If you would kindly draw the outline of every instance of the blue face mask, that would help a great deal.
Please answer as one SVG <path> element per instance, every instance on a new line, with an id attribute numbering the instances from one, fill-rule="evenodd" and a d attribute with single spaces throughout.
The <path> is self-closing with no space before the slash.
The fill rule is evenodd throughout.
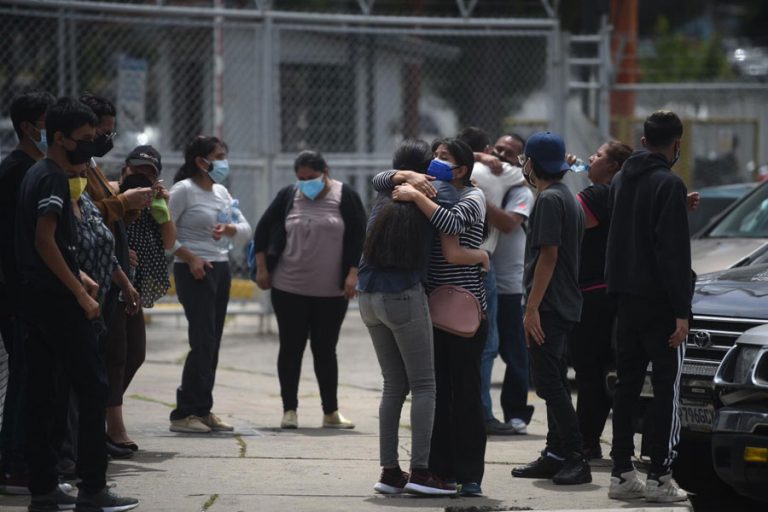
<path id="1" fill-rule="evenodd" d="M 322 175 L 319 177 L 314 179 L 308 180 L 302 180 L 298 181 L 297 186 L 301 191 L 308 199 L 313 200 L 325 189 L 325 183 Z"/>
<path id="2" fill-rule="evenodd" d="M 454 178 L 453 170 L 455 166 L 449 162 L 436 158 L 431 161 L 426 173 L 440 181 L 452 181 Z"/>
<path id="3" fill-rule="evenodd" d="M 215 160 L 211 162 L 212 168 L 209 172 L 209 176 L 214 182 L 219 184 L 223 183 L 229 174 L 230 168 L 227 160 Z"/>
<path id="4" fill-rule="evenodd" d="M 48 147 L 47 140 L 46 131 L 45 129 L 41 129 L 35 128 L 39 130 L 40 136 L 40 141 L 33 141 L 35 145 L 41 153 L 46 154 Z"/>

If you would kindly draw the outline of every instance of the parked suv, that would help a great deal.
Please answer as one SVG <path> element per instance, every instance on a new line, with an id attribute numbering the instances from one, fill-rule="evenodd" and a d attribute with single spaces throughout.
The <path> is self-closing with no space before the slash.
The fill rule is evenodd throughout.
<path id="1" fill-rule="evenodd" d="M 723 482 L 714 471 L 712 457 L 713 425 L 728 412 L 718 413 L 722 403 L 717 397 L 714 378 L 722 361 L 743 334 L 753 328 L 768 324 L 768 248 L 763 248 L 744 260 L 740 267 L 700 276 L 696 284 L 692 305 L 693 317 L 688 336 L 680 383 L 681 438 L 678 447 L 679 455 L 673 468 L 677 479 L 683 488 L 699 494 L 720 493 L 726 490 Z M 638 432 L 652 427 L 652 419 L 646 415 L 644 410 L 652 393 L 649 371 L 638 412 Z M 768 333 L 768 326 L 763 332 Z"/>
<path id="2" fill-rule="evenodd" d="M 719 367 L 714 378 L 715 405 L 716 411 L 713 425 L 712 444 L 712 455 L 714 468 L 720 478 L 740 494 L 759 500 L 768 502 L 768 407 L 768 324 L 746 331 L 728 352 Z"/>

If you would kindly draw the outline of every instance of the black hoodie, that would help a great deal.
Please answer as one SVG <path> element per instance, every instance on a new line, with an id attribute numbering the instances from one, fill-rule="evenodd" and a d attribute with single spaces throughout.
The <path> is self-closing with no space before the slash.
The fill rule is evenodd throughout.
<path id="1" fill-rule="evenodd" d="M 612 213 L 606 256 L 606 280 L 609 293 L 632 295 L 658 301 L 671 307 L 677 319 L 689 318 L 692 296 L 692 285 L 691 255 L 687 211 L 687 190 L 682 180 L 671 172 L 668 161 L 663 155 L 642 150 L 633 153 L 626 161 L 611 183 L 610 194 Z"/>

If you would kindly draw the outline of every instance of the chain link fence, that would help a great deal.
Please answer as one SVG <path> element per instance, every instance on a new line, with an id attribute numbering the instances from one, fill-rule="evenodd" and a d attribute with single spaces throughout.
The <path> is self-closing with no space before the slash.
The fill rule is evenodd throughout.
<path id="1" fill-rule="evenodd" d="M 61 96 L 88 92 L 112 99 L 118 108 L 116 147 L 101 164 L 114 177 L 125 155 L 137 144 L 153 144 L 163 154 L 165 182 L 170 184 L 185 144 L 197 134 L 218 134 L 229 144 L 232 173 L 229 186 L 253 226 L 279 187 L 294 181 L 292 159 L 302 149 L 315 149 L 325 153 L 334 176 L 353 185 L 366 200 L 372 197 L 369 176 L 389 166 L 392 151 L 401 140 L 410 137 L 432 138 L 453 135 L 464 125 L 479 125 L 495 136 L 518 128 L 513 120 L 523 111 L 544 114 L 526 121 L 526 127 L 550 126 L 555 110 L 546 94 L 553 86 L 553 42 L 558 35 L 558 23 L 553 19 L 421 18 L 418 24 L 403 18 L 345 16 L 316 13 L 258 11 L 242 2 L 176 2 L 168 6 L 151 6 L 152 2 L 95 3 L 50 1 L 0 3 L 0 152 L 6 153 L 16 142 L 7 112 L 13 96 L 28 89 L 44 89 Z M 188 5 L 230 7 L 226 9 L 188 9 Z M 243 251 L 236 252 L 240 268 Z"/>

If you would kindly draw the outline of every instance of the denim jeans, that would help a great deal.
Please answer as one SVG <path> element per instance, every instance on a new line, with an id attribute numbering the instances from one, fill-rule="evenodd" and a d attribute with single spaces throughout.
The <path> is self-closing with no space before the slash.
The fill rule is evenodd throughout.
<path id="1" fill-rule="evenodd" d="M 496 278 L 494 266 L 492 265 L 485 278 L 485 282 L 487 306 L 487 333 L 481 358 L 481 386 L 480 390 L 483 409 L 484 418 L 486 422 L 494 418 L 491 395 L 490 397 L 490 391 L 493 363 L 499 351 L 499 338 L 497 326 L 497 305 Z"/>
<path id="2" fill-rule="evenodd" d="M 380 462 L 383 467 L 393 467 L 398 465 L 399 426 L 402 407 L 408 392 L 412 392 L 411 417 L 411 435 L 412 439 L 411 468 L 428 468 L 435 404 L 435 379 L 433 333 L 426 297 L 422 285 L 418 285 L 399 293 L 361 293 L 359 297 L 360 314 L 370 334 L 383 376 L 383 392 L 379 409 L 380 447 Z"/>
<path id="3" fill-rule="evenodd" d="M 501 393 L 501 404 L 505 422 L 517 417 L 529 424 L 535 407 L 528 405 L 529 377 L 529 353 L 525 341 L 523 325 L 523 317 L 522 294 L 498 294 L 497 322 L 499 345 L 499 354 L 506 366 Z"/>

